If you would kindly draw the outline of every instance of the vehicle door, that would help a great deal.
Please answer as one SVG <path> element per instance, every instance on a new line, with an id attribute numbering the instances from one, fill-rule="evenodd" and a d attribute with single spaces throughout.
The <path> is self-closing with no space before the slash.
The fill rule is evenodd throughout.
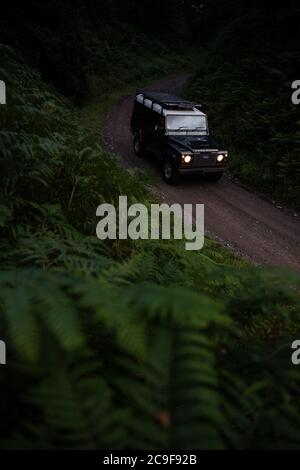
<path id="1" fill-rule="evenodd" d="M 143 144 L 147 151 L 152 152 L 153 146 L 153 114 L 154 114 L 152 110 L 152 101 L 148 99 L 144 99 L 143 112 L 143 119 L 142 134 L 142 138 Z"/>
<path id="2" fill-rule="evenodd" d="M 159 159 L 163 158 L 166 141 L 165 130 L 165 117 L 157 113 L 154 113 L 155 115 L 154 129 L 153 148 L 153 152 Z"/>

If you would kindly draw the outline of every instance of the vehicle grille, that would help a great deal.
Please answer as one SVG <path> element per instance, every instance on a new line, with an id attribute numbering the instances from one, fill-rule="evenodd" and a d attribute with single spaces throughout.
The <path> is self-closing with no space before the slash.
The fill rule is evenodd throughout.
<path id="1" fill-rule="evenodd" d="M 194 154 L 193 155 L 193 162 L 192 166 L 195 167 L 212 167 L 216 166 L 216 155 L 211 153 L 202 153 L 196 154 L 198 153 Z"/>

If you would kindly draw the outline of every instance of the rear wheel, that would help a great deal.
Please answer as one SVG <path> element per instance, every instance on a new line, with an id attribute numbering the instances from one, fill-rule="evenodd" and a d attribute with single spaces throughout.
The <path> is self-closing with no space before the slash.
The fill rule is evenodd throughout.
<path id="1" fill-rule="evenodd" d="M 137 133 L 134 135 L 133 144 L 135 154 L 139 157 L 142 157 L 144 154 L 144 149 L 143 145 L 141 141 L 141 138 L 139 133 Z"/>
<path id="2" fill-rule="evenodd" d="M 165 181 L 169 184 L 175 184 L 179 179 L 179 174 L 177 169 L 174 164 L 174 163 L 169 160 L 165 160 L 163 163 L 163 177 Z"/>
<path id="3" fill-rule="evenodd" d="M 217 182 L 221 179 L 223 175 L 223 171 L 219 171 L 221 172 L 207 173 L 205 175 L 205 179 L 210 182 Z"/>

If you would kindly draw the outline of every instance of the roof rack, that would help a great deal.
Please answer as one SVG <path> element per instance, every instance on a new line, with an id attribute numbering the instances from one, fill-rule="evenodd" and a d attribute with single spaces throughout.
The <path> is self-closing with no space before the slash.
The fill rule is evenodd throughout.
<path id="1" fill-rule="evenodd" d="M 144 99 L 148 99 L 162 106 L 163 109 L 176 110 L 190 110 L 194 108 L 198 109 L 202 107 L 201 104 L 194 102 L 169 94 L 165 93 L 148 92 L 142 91 L 137 91 L 137 95 L 141 93 L 144 97 Z"/>

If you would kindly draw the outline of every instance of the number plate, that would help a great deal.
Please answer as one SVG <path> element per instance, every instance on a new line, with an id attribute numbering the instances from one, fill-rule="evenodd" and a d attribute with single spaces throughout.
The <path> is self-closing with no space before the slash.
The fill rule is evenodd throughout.
<path id="1" fill-rule="evenodd" d="M 216 158 L 214 154 L 209 154 L 201 153 L 199 154 L 194 154 L 193 161 L 193 166 L 196 167 L 204 167 L 215 166 L 216 164 Z"/>

